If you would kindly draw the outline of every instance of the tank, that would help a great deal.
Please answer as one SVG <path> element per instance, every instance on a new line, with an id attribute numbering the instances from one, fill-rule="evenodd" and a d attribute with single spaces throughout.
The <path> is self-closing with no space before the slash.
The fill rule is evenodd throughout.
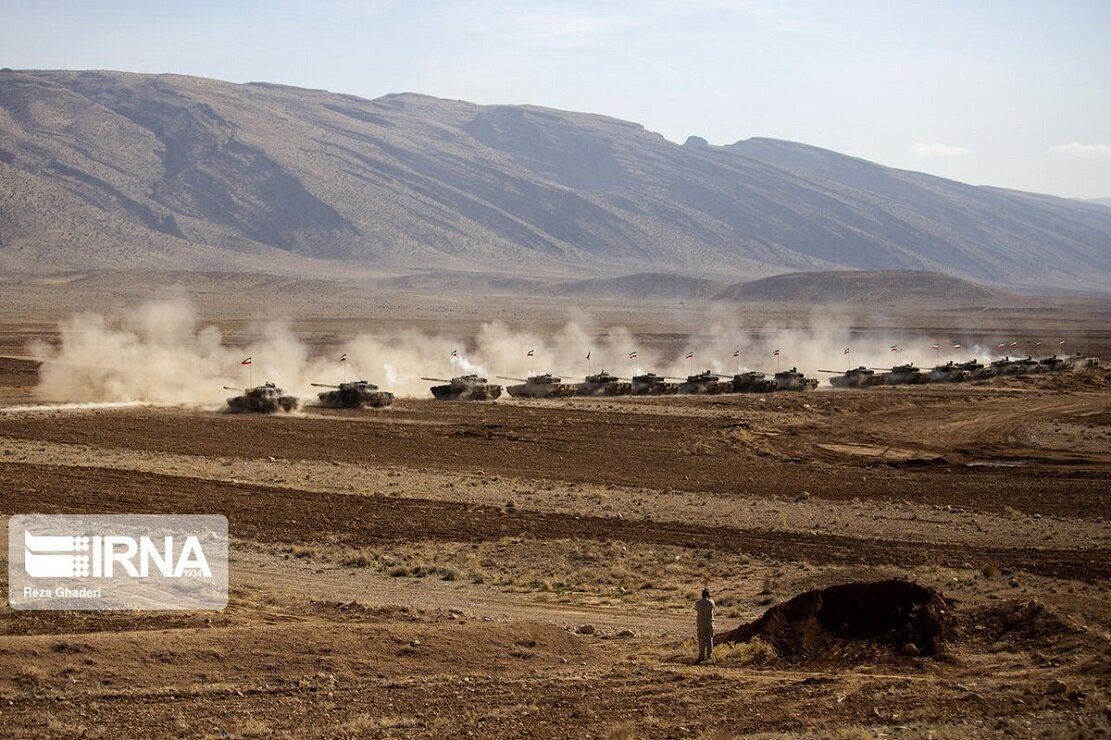
<path id="1" fill-rule="evenodd" d="M 944 383 L 965 382 L 971 380 L 973 376 L 971 371 L 956 363 L 950 361 L 944 365 L 935 366 L 930 372 L 929 377 L 930 382 Z"/>
<path id="2" fill-rule="evenodd" d="M 680 390 L 678 384 L 670 381 L 666 378 L 652 373 L 638 375 L 633 377 L 631 381 L 631 391 L 632 395 L 669 395 L 677 393 Z"/>
<path id="3" fill-rule="evenodd" d="M 510 396 L 517 398 L 545 398 L 566 397 L 574 395 L 576 390 L 574 386 L 563 382 L 561 377 L 548 373 L 539 375 L 531 376 L 526 379 L 510 378 L 499 376 L 499 378 L 506 380 L 518 380 L 520 384 L 507 386 L 506 390 Z"/>
<path id="4" fill-rule="evenodd" d="M 787 370 L 775 373 L 776 390 L 785 391 L 805 391 L 815 389 L 818 384 L 818 380 L 814 378 L 807 378 L 794 367 Z"/>
<path id="5" fill-rule="evenodd" d="M 920 369 L 909 363 L 905 363 L 891 368 L 882 375 L 885 384 L 890 385 L 913 384 L 924 384 L 929 382 L 929 376 L 921 372 Z"/>
<path id="6" fill-rule="evenodd" d="M 723 379 L 710 371 L 706 370 L 698 374 L 689 376 L 679 385 L 678 390 L 679 394 L 720 394 L 732 391 L 732 381 Z"/>
<path id="7" fill-rule="evenodd" d="M 862 366 L 846 371 L 842 374 L 835 375 L 829 379 L 830 385 L 839 388 L 863 388 L 885 384 L 882 375 L 878 375 L 870 368 Z M 819 371 L 832 373 L 836 371 Z"/>
<path id="8" fill-rule="evenodd" d="M 486 378 L 473 374 L 453 378 L 449 380 L 434 378 L 421 378 L 425 380 L 444 384 L 432 386 L 430 390 L 437 400 L 492 400 L 501 396 L 502 386 L 494 384 L 489 384 Z"/>
<path id="9" fill-rule="evenodd" d="M 994 376 L 995 372 L 990 366 L 986 366 L 974 359 L 958 364 L 957 367 L 968 372 L 971 380 L 983 380 Z"/>
<path id="10" fill-rule="evenodd" d="M 313 386 L 332 389 L 318 393 L 320 405 L 331 408 L 344 408 L 383 407 L 388 406 L 394 401 L 394 395 L 390 392 L 378 390 L 378 386 L 363 380 L 333 385 L 312 383 Z"/>
<path id="11" fill-rule="evenodd" d="M 749 371 L 744 373 L 735 374 L 732 379 L 733 392 L 738 393 L 765 393 L 775 391 L 777 387 L 777 381 L 766 377 L 764 373 L 753 371 Z"/>
<path id="12" fill-rule="evenodd" d="M 1055 354 L 1039 361 L 1039 365 L 1044 372 L 1060 372 L 1068 369 L 1068 365 L 1065 359 L 1058 358 Z"/>
<path id="13" fill-rule="evenodd" d="M 1008 356 L 1000 360 L 992 361 L 991 366 L 996 375 L 1001 376 L 1025 375 L 1035 371 L 1038 367 L 1038 362 L 1028 357 L 1023 359 L 1012 359 Z"/>
<path id="14" fill-rule="evenodd" d="M 1099 358 L 1094 356 L 1087 356 L 1080 353 L 1077 353 L 1064 359 L 1064 361 L 1070 369 L 1077 369 L 1094 368 L 1102 366 Z"/>
<path id="15" fill-rule="evenodd" d="M 282 410 L 288 412 L 294 410 L 298 407 L 298 398 L 284 394 L 283 390 L 272 383 L 268 382 L 263 385 L 244 390 L 243 394 L 228 398 L 227 405 L 232 412 L 247 412 L 272 413 Z M 226 390 L 237 390 L 237 389 L 225 386 Z"/>
<path id="16" fill-rule="evenodd" d="M 596 374 L 587 376 L 584 381 L 576 385 L 576 396 L 610 396 L 627 395 L 631 393 L 631 383 L 603 370 Z"/>

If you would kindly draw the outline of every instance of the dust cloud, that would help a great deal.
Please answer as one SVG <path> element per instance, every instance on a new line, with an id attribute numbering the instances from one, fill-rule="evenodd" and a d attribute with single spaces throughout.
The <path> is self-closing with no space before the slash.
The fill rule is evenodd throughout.
<path id="1" fill-rule="evenodd" d="M 251 342 L 231 347 L 217 326 L 201 326 L 195 306 L 183 296 L 145 303 L 115 320 L 93 313 L 75 315 L 60 323 L 58 344 L 36 342 L 27 347 L 31 355 L 42 361 L 38 394 L 43 401 L 87 403 L 134 402 L 220 406 L 231 393 L 223 387 L 240 388 L 269 381 L 302 398 L 313 399 L 317 390 L 310 384 L 365 379 L 400 396 L 427 397 L 430 383 L 421 377 L 445 378 L 474 372 L 496 382 L 498 377 L 519 378 L 550 371 L 572 382 L 604 369 L 624 378 L 645 371 L 681 378 L 706 369 L 727 375 L 750 369 L 771 373 L 794 366 L 809 375 L 863 365 L 883 368 L 906 361 L 929 367 L 941 361 L 991 357 L 986 347 L 951 348 L 953 340 L 894 333 L 881 339 L 852 336 L 847 317 L 815 315 L 805 328 L 784 329 L 773 326 L 744 331 L 731 328 L 726 309 L 685 338 L 635 337 L 628 329 L 599 327 L 586 318 L 575 318 L 550 335 L 515 329 L 502 322 L 485 323 L 473 337 L 407 330 L 356 335 L 326 352 L 311 349 L 285 324 L 277 321 L 250 327 Z M 935 341 L 943 349 L 930 349 Z M 249 356 L 252 366 L 241 364 Z"/>

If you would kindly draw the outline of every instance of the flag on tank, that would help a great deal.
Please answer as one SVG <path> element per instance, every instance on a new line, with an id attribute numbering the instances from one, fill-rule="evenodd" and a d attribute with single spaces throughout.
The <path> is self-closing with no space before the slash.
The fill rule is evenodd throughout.
<path id="1" fill-rule="evenodd" d="M 634 352 L 629 353 L 628 358 L 631 359 L 637 359 L 638 355 L 637 351 L 632 351 Z"/>
<path id="2" fill-rule="evenodd" d="M 693 351 L 689 351 L 685 356 L 685 359 L 693 359 L 694 355 Z"/>
<path id="3" fill-rule="evenodd" d="M 347 360 L 347 354 L 345 353 L 339 357 L 339 361 L 342 362 L 346 362 Z"/>
<path id="4" fill-rule="evenodd" d="M 780 355 L 780 351 L 779 349 L 775 349 L 772 353 L 772 356 L 778 356 Z"/>
<path id="5" fill-rule="evenodd" d="M 891 345 L 890 347 L 890 351 L 893 352 L 897 352 L 899 348 L 897 344 L 895 345 Z"/>
<path id="6" fill-rule="evenodd" d="M 531 358 L 532 357 L 534 356 L 534 350 L 530 349 L 529 351 L 528 349 L 526 356 Z"/>
<path id="7" fill-rule="evenodd" d="M 252 357 L 248 357 L 243 360 L 241 364 L 246 366 L 247 365 L 251 365 L 252 363 Z"/>

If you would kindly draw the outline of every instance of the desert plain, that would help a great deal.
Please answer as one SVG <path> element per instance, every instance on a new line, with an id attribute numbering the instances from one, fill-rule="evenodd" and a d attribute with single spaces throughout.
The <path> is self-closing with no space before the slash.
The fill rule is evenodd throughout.
<path id="1" fill-rule="evenodd" d="M 40 398 L 38 361 L 4 358 L 0 363 L 0 513 L 219 513 L 228 516 L 231 538 L 230 602 L 223 612 L 23 612 L 0 606 L 0 733 L 8 736 L 411 737 L 870 737 L 1105 736 L 1111 729 L 1111 524 L 1111 375 L 1108 368 L 957 384 L 739 395 L 589 398 L 450 403 L 405 394 L 385 409 L 334 410 L 305 406 L 294 414 L 230 414 L 205 403 L 82 409 L 51 407 Z M 261 315 L 280 313 L 298 340 L 325 353 L 359 331 L 396 324 L 471 336 L 487 321 L 552 332 L 572 313 L 565 298 L 377 293 L 353 287 L 179 275 L 203 320 L 221 328 L 225 343 L 245 342 Z M 916 654 L 881 639 L 822 639 L 784 651 L 772 639 L 720 645 L 712 661 L 695 665 L 693 602 L 704 584 L 715 593 L 719 633 L 753 621 L 770 608 L 814 588 L 899 578 L 934 590 L 946 598 L 950 621 L 935 655 Z M 1009 298 L 981 305 L 942 301 L 840 307 L 853 340 L 884 344 L 892 334 L 1056 342 L 1111 358 L 1111 304 L 1098 298 Z M 809 324 L 827 309 L 800 302 L 714 307 L 695 301 L 621 299 L 577 301 L 573 314 L 599 332 L 622 326 L 639 345 L 678 354 L 713 329 L 702 319 L 712 313 L 756 334 Z M 6 280 L 0 310 L 0 355 L 25 359 L 29 341 L 58 342 L 58 320 L 90 306 L 109 313 L 152 297 L 166 280 L 72 275 Z"/>

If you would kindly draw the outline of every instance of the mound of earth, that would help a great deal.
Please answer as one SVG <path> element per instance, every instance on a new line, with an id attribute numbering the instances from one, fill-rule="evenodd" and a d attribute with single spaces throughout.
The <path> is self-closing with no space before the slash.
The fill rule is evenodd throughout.
<path id="1" fill-rule="evenodd" d="M 1001 296 L 999 292 L 972 282 L 935 272 L 910 270 L 799 272 L 774 276 L 754 281 L 734 284 L 719 292 L 715 297 L 722 300 L 773 302 L 833 303 L 864 303 L 868 304 L 916 301 L 984 301 Z"/>
<path id="2" fill-rule="evenodd" d="M 748 642 L 757 638 L 770 645 L 783 658 L 809 657 L 830 651 L 846 641 L 864 641 L 892 645 L 910 654 L 933 654 L 941 651 L 942 643 L 950 639 L 955 623 L 951 613 L 951 602 L 935 590 L 906 581 L 895 579 L 873 582 L 856 582 L 808 591 L 769 609 L 759 618 L 720 636 L 719 642 Z"/>

